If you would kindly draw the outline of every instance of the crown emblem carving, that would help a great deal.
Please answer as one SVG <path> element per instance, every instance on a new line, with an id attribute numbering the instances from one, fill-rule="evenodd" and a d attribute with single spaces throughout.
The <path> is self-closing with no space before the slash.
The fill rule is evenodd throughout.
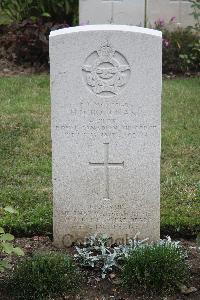
<path id="1" fill-rule="evenodd" d="M 108 41 L 98 49 L 97 52 L 99 56 L 99 57 L 102 61 L 106 61 L 112 59 L 115 53 L 115 51 L 111 45 L 110 45 Z"/>

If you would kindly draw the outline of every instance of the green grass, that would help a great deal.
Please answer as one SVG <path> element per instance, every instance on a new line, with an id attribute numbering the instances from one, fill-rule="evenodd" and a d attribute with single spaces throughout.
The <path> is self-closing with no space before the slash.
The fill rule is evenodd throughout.
<path id="1" fill-rule="evenodd" d="M 189 234 L 200 230 L 200 78 L 194 78 L 192 79 L 185 79 L 169 80 L 164 82 L 162 114 L 162 149 L 161 172 L 161 228 L 163 232 Z"/>
<path id="2" fill-rule="evenodd" d="M 51 232 L 52 224 L 52 198 L 51 175 L 51 153 L 50 130 L 50 108 L 49 81 L 47 76 L 28 76 L 24 77 L 0 78 L 0 96 L 1 126 L 0 137 L 1 141 L 0 156 L 1 169 L 0 174 L 1 184 L 0 201 L 3 205 L 10 204 L 18 209 L 20 213 L 17 217 L 7 215 L 2 222 L 12 228 L 15 232 L 22 233 L 42 233 Z"/>
<path id="3" fill-rule="evenodd" d="M 51 171 L 50 111 L 49 77 L 45 75 L 35 76 L 18 76 L 10 78 L 0 78 L 0 138 L 1 142 L 0 149 L 0 204 L 5 205 L 10 204 L 19 210 L 18 216 L 8 215 L 3 218 L 0 223 L 10 229 L 16 234 L 39 234 L 52 232 L 52 196 Z M 200 90 L 200 80 L 196 78 L 186 79 L 164 80 L 162 119 L 162 152 L 161 175 L 161 228 L 163 233 L 170 233 L 189 234 L 196 233 L 200 224 L 200 185 L 199 181 L 200 167 L 200 102 L 199 98 Z"/>

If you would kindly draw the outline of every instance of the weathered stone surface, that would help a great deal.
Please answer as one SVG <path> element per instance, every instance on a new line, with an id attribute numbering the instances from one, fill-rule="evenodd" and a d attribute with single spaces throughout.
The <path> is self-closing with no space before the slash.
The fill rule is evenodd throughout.
<path id="1" fill-rule="evenodd" d="M 64 246 L 94 233 L 106 233 L 112 237 L 114 241 L 125 241 L 140 231 L 142 239 L 148 237 L 153 240 L 159 239 L 160 225 L 159 191 L 160 185 L 160 125 L 161 79 L 161 63 L 162 41 L 160 32 L 152 30 L 129 26 L 105 25 L 96 25 L 57 30 L 51 33 L 50 41 L 51 85 L 52 107 L 52 136 L 53 170 L 54 224 L 54 240 L 56 245 Z"/>
<path id="2" fill-rule="evenodd" d="M 80 24 L 123 24 L 140 26 L 144 26 L 145 4 L 145 0 L 79 0 L 79 18 Z M 153 25 L 156 20 L 161 19 L 167 23 L 172 17 L 176 17 L 175 24 L 178 24 L 184 27 L 195 24 L 195 20 L 191 14 L 192 11 L 190 2 L 186 0 L 147 0 L 147 22 Z"/>

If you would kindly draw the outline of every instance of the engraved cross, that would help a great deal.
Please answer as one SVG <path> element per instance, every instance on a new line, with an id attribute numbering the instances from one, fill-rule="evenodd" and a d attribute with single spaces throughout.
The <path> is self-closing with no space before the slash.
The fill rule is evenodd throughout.
<path id="1" fill-rule="evenodd" d="M 110 163 L 109 160 L 109 143 L 104 143 L 104 162 L 100 163 L 97 163 L 89 162 L 89 165 L 95 167 L 104 167 L 105 171 L 105 198 L 108 199 L 109 199 L 109 167 L 124 167 L 124 161 L 121 163 Z"/>

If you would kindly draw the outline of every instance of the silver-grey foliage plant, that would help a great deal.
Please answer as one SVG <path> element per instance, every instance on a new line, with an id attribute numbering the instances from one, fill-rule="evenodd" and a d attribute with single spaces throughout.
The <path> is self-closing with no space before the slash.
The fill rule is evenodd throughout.
<path id="1" fill-rule="evenodd" d="M 147 238 L 143 240 L 139 240 L 139 232 L 134 238 L 130 238 L 127 244 L 115 245 L 109 245 L 110 238 L 105 234 L 98 235 L 96 234 L 91 236 L 86 239 L 82 247 L 77 246 L 75 247 L 76 251 L 74 258 L 78 261 L 81 266 L 86 267 L 91 267 L 101 271 L 101 275 L 103 279 L 105 278 L 108 273 L 112 272 L 116 269 L 120 269 L 120 263 L 123 259 L 128 257 L 132 251 L 138 249 L 138 247 L 145 247 L 150 245 L 148 242 L 149 239 Z M 167 236 L 165 240 L 160 240 L 156 243 L 161 244 L 172 244 L 177 247 L 180 247 L 179 242 L 172 242 L 170 237 Z"/>

